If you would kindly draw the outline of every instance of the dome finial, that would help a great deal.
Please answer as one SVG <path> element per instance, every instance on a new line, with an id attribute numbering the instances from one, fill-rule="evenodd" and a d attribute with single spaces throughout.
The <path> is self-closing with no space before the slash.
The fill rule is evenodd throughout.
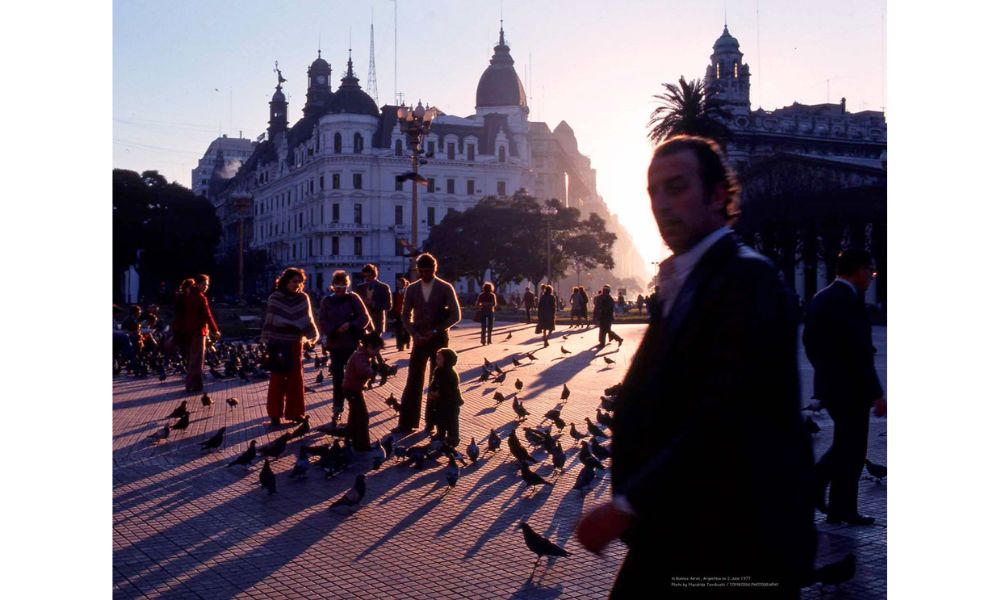
<path id="1" fill-rule="evenodd" d="M 349 55 L 348 66 L 347 77 L 354 77 L 353 71 L 352 50 L 353 49 L 349 48 Z"/>

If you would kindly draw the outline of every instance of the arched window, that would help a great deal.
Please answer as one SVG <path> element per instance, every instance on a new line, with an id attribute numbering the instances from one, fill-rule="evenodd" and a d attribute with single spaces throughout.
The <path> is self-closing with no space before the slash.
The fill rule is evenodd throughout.
<path id="1" fill-rule="evenodd" d="M 402 141 L 398 138 L 395 142 L 395 155 L 398 156 L 403 156 L 403 148 Z"/>
<path id="2" fill-rule="evenodd" d="M 501 162 L 505 162 L 506 160 L 506 150 L 505 146 L 499 146 L 498 155 L 498 161 Z"/>
<path id="3" fill-rule="evenodd" d="M 341 133 L 337 132 L 334 137 L 334 153 L 342 153 L 342 140 Z"/>
<path id="4" fill-rule="evenodd" d="M 354 153 L 362 153 L 364 144 L 362 134 L 355 132 L 353 140 L 353 149 Z"/>

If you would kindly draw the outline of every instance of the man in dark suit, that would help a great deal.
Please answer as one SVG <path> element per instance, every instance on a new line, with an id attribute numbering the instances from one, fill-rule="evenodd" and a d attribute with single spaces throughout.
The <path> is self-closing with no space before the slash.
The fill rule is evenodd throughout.
<path id="1" fill-rule="evenodd" d="M 437 350 L 448 346 L 449 340 L 448 330 L 461 320 L 461 308 L 454 286 L 436 276 L 437 260 L 427 252 L 417 257 L 416 263 L 419 279 L 405 288 L 401 317 L 403 325 L 411 336 L 413 346 L 411 352 L 406 384 L 402 395 L 398 426 L 392 430 L 396 433 L 410 433 L 419 426 L 421 400 L 425 383 L 425 373 L 428 361 L 433 361 Z M 428 419 L 427 428 L 431 425 Z"/>
<path id="2" fill-rule="evenodd" d="M 374 330 L 380 336 L 384 333 L 386 312 L 392 310 L 392 292 L 388 285 L 378 279 L 378 267 L 373 264 L 366 264 L 362 269 L 363 283 L 355 287 L 354 291 L 361 297 L 371 317 Z"/>
<path id="3" fill-rule="evenodd" d="M 743 578 L 747 588 L 734 596 L 796 598 L 813 566 L 816 538 L 810 494 L 811 443 L 801 421 L 796 345 L 797 327 L 789 293 L 770 261 L 741 244 L 726 222 L 734 216 L 738 187 L 714 141 L 678 135 L 656 148 L 647 176 L 652 209 L 662 236 L 675 254 L 660 267 L 662 295 L 654 318 L 619 391 L 612 430 L 612 501 L 594 509 L 581 520 L 576 533 L 583 546 L 596 553 L 618 536 L 630 547 L 611 593 L 612 598 L 669 597 L 708 590 L 690 587 L 711 577 Z"/>
<path id="4" fill-rule="evenodd" d="M 611 330 L 612 323 L 614 319 L 614 311 L 615 303 L 611 293 L 611 285 L 604 285 L 601 292 L 594 300 L 594 317 L 598 324 L 599 328 L 599 342 L 596 348 L 600 349 L 604 347 L 608 337 L 617 342 L 619 348 L 624 340 L 620 336 Z"/>
<path id="5" fill-rule="evenodd" d="M 834 422 L 834 438 L 832 446 L 816 465 L 816 479 L 815 500 L 818 508 L 828 514 L 827 522 L 870 526 L 876 519 L 858 513 L 857 501 L 858 483 L 867 453 L 870 410 L 874 404 L 876 415 L 885 415 L 886 408 L 883 390 L 874 366 L 871 326 L 865 309 L 864 296 L 874 274 L 871 255 L 861 249 L 846 249 L 837 256 L 835 281 L 815 295 L 808 307 L 803 335 L 803 341 L 808 358 L 815 368 L 814 395 L 829 412 Z M 827 485 L 831 486 L 829 508 L 825 500 Z"/>

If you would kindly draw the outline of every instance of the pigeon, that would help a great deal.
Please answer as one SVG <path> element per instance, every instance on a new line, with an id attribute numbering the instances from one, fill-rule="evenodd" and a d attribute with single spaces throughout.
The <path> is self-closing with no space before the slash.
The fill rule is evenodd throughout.
<path id="1" fill-rule="evenodd" d="M 249 466 L 250 464 L 256 456 L 256 440 L 251 440 L 248 449 L 226 466 L 229 467 L 235 465 Z"/>
<path id="2" fill-rule="evenodd" d="M 299 448 L 299 456 L 294 465 L 291 475 L 291 479 L 298 479 L 306 476 L 306 474 L 310 465 L 308 452 L 305 446 Z"/>
<path id="3" fill-rule="evenodd" d="M 366 483 L 364 474 L 357 474 L 353 487 L 337 500 L 331 504 L 330 509 L 334 509 L 341 506 L 353 507 L 358 505 L 362 500 L 366 491 Z"/>
<path id="4" fill-rule="evenodd" d="M 453 488 L 456 486 L 459 476 L 459 470 L 454 456 L 450 457 L 448 466 L 445 470 L 445 480 L 449 487 Z"/>
<path id="5" fill-rule="evenodd" d="M 604 362 L 608 365 L 614 364 L 617 362 L 616 361 L 606 356 L 603 357 Z"/>
<path id="6" fill-rule="evenodd" d="M 564 347 L 565 346 L 560 345 L 560 350 L 562 354 L 571 354 L 571 352 L 566 350 Z"/>
<path id="7" fill-rule="evenodd" d="M 332 478 L 336 473 L 346 468 L 344 452 L 340 445 L 339 440 L 335 440 L 332 446 L 329 447 L 320 460 L 320 466 L 325 470 L 328 479 Z"/>
<path id="8" fill-rule="evenodd" d="M 393 450 L 393 454 L 397 461 L 407 458 L 407 449 L 401 446 L 396 446 Z"/>
<path id="9" fill-rule="evenodd" d="M 512 364 L 516 367 L 520 367 L 521 365 L 521 363 L 515 358 L 512 359 Z"/>
<path id="10" fill-rule="evenodd" d="M 589 433 L 596 438 L 607 438 L 608 436 L 600 430 L 600 428 L 591 421 L 589 417 L 584 417 L 587 424 L 587 428 Z"/>
<path id="11" fill-rule="evenodd" d="M 497 383 L 501 383 L 501 384 L 505 381 L 507 374 L 506 372 L 502 372 L 493 380 Z"/>
<path id="12" fill-rule="evenodd" d="M 601 461 L 609 459 L 611 456 L 611 452 L 600 444 L 597 440 L 591 441 L 590 448 L 591 452 L 595 458 Z"/>
<path id="13" fill-rule="evenodd" d="M 319 385 L 323 383 L 324 377 L 323 371 L 319 371 L 316 376 L 315 381 L 316 384 Z"/>
<path id="14" fill-rule="evenodd" d="M 543 420 L 552 420 L 559 419 L 561 415 L 561 408 L 557 407 L 549 410 L 544 415 Z"/>
<path id="15" fill-rule="evenodd" d="M 485 368 L 484 369 L 483 367 L 481 376 L 479 377 L 479 381 L 481 382 L 485 382 L 489 380 L 491 376 L 490 374 L 491 372 Z"/>
<path id="16" fill-rule="evenodd" d="M 822 430 L 819 426 L 811 417 L 807 416 L 804 422 L 805 427 L 808 433 L 813 434 L 819 433 Z"/>
<path id="17" fill-rule="evenodd" d="M 311 417 L 307 414 L 302 417 L 302 421 L 296 429 L 291 432 L 291 439 L 302 437 L 310 431 L 309 418 Z"/>
<path id="18" fill-rule="evenodd" d="M 816 569 L 813 574 L 813 579 L 814 583 L 819 582 L 821 586 L 830 585 L 839 586 L 839 584 L 846 582 L 853 578 L 856 572 L 856 555 L 852 553 L 848 553 L 843 559 Z"/>
<path id="19" fill-rule="evenodd" d="M 557 418 L 552 419 L 553 424 L 558 428 L 561 430 L 565 428 L 565 421 L 559 417 L 555 417 Z"/>
<path id="20" fill-rule="evenodd" d="M 515 428 L 507 438 L 509 448 L 513 456 L 520 462 L 537 463 L 538 461 L 532 457 L 522 445 L 517 437 Z"/>
<path id="21" fill-rule="evenodd" d="M 566 459 L 566 456 L 560 442 L 556 441 L 553 452 L 551 454 L 553 467 L 558 468 L 560 472 L 564 472 L 564 467 Z"/>
<path id="22" fill-rule="evenodd" d="M 236 397 L 232 397 L 227 399 L 225 401 L 230 408 L 234 408 L 239 404 L 239 400 Z"/>
<path id="23" fill-rule="evenodd" d="M 610 413 L 602 413 L 599 408 L 596 416 L 598 423 L 606 427 L 611 428 L 613 424 L 613 419 Z"/>
<path id="24" fill-rule="evenodd" d="M 148 439 L 152 439 L 154 444 L 156 444 L 167 439 L 169 436 L 170 429 L 169 425 L 164 425 L 163 429 L 153 433 L 146 438 Z"/>
<path id="25" fill-rule="evenodd" d="M 518 415 L 519 420 L 523 420 L 531 414 L 526 410 L 521 402 L 515 396 L 513 400 L 513 408 L 514 412 Z"/>
<path id="26" fill-rule="evenodd" d="M 552 482 L 546 480 L 535 472 L 531 471 L 527 464 L 523 460 L 520 464 L 520 473 L 522 478 L 529 488 L 538 485 L 543 485 L 555 486 Z"/>
<path id="27" fill-rule="evenodd" d="M 227 428 L 223 427 L 218 430 L 218 432 L 205 441 L 201 443 L 202 450 L 218 449 L 223 442 L 225 430 Z"/>
<path id="28" fill-rule="evenodd" d="M 383 439 L 380 443 L 383 450 L 386 458 L 393 456 L 394 452 L 394 438 L 390 435 Z"/>
<path id="29" fill-rule="evenodd" d="M 207 393 L 204 393 L 201 398 L 201 402 L 202 406 L 207 407 L 209 407 L 214 403 Z"/>
<path id="30" fill-rule="evenodd" d="M 512 332 L 509 332 L 507 336 L 504 340 L 505 341 L 509 341 L 511 338 L 512 340 Z"/>
<path id="31" fill-rule="evenodd" d="M 388 456 L 385 450 L 381 444 L 376 443 L 371 446 L 373 452 L 372 459 L 372 470 L 378 470 L 384 462 Z"/>
<path id="32" fill-rule="evenodd" d="M 518 378 L 517 380 L 516 378 L 514 385 L 515 389 L 519 392 L 522 390 L 524 385 L 522 381 Z"/>
<path id="33" fill-rule="evenodd" d="M 490 361 L 486 358 L 484 357 L 483 362 L 484 360 L 484 368 L 490 370 L 492 370 L 492 365 Z"/>
<path id="34" fill-rule="evenodd" d="M 180 418 L 184 415 L 188 413 L 186 406 L 187 404 L 187 400 L 185 400 L 166 417 L 167 419 Z"/>
<path id="35" fill-rule="evenodd" d="M 607 396 L 617 396 L 621 390 L 624 384 L 620 383 L 612 386 L 604 390 L 604 394 Z"/>
<path id="36" fill-rule="evenodd" d="M 476 463 L 480 454 L 480 450 L 473 437 L 470 442 L 469 446 L 466 448 L 466 452 L 472 462 Z"/>
<path id="37" fill-rule="evenodd" d="M 585 465 L 578 476 L 574 485 L 573 489 L 581 491 L 581 494 L 586 494 L 585 489 L 593 480 L 595 476 L 595 468 L 589 465 Z"/>
<path id="38" fill-rule="evenodd" d="M 570 434 L 574 439 L 578 441 L 590 437 L 589 434 L 583 434 L 579 433 L 575 427 L 575 423 L 570 423 Z"/>
<path id="39" fill-rule="evenodd" d="M 265 463 L 259 474 L 259 482 L 262 487 L 268 490 L 268 495 L 276 494 L 276 477 L 271 469 L 269 459 L 265 459 Z"/>
<path id="40" fill-rule="evenodd" d="M 276 439 L 261 448 L 260 453 L 263 456 L 271 457 L 276 459 L 283 453 L 286 447 L 287 443 L 291 438 L 291 433 L 284 433 Z"/>
<path id="41" fill-rule="evenodd" d="M 496 391 L 493 396 L 493 398 L 498 404 L 501 403 L 505 400 L 505 397 L 503 393 L 499 391 Z"/>
<path id="42" fill-rule="evenodd" d="M 186 412 L 180 417 L 177 423 L 171 426 L 171 429 L 178 430 L 186 430 L 189 424 L 189 420 L 190 414 Z"/>
<path id="43" fill-rule="evenodd" d="M 399 401 L 395 397 L 393 393 L 390 393 L 390 395 L 385 401 L 386 405 L 393 409 L 397 414 L 401 409 L 401 405 Z"/>
<path id="44" fill-rule="evenodd" d="M 876 463 L 874 463 L 867 459 L 865 459 L 865 465 L 869 474 L 879 482 L 887 475 L 887 467 Z"/>
<path id="45" fill-rule="evenodd" d="M 570 397 L 570 393 L 571 393 L 567 385 L 564 383 L 560 398 L 562 401 L 566 401 Z"/>
<path id="46" fill-rule="evenodd" d="M 542 445 L 545 441 L 545 436 L 540 432 L 538 430 L 525 427 L 524 430 L 525 437 L 529 443 L 537 446 Z"/>
<path id="47" fill-rule="evenodd" d="M 591 451 L 587 442 L 583 441 L 581 444 L 578 456 L 580 462 L 587 466 L 591 466 L 597 469 L 603 470 L 604 468 L 603 464 L 595 457 Z"/>
<path id="48" fill-rule="evenodd" d="M 521 521 L 519 526 L 523 533 L 525 542 L 529 550 L 536 554 L 538 557 L 535 564 L 535 569 L 543 556 L 561 557 L 570 555 L 567 551 L 541 536 L 537 533 L 528 525 L 526 521 Z M 531 574 L 534 575 L 534 567 Z"/>
<path id="49" fill-rule="evenodd" d="M 489 435 L 487 439 L 487 451 L 496 452 L 499 448 L 501 444 L 501 439 L 497 434 L 494 429 L 491 429 Z"/>
<path id="50" fill-rule="evenodd" d="M 602 396 L 600 398 L 600 407 L 607 411 L 613 411 L 615 408 L 614 399 Z"/>

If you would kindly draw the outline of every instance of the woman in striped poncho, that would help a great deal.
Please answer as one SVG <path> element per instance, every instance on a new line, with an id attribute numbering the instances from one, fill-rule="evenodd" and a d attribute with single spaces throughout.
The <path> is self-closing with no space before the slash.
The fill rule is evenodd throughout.
<path id="1" fill-rule="evenodd" d="M 285 419 L 298 422 L 302 420 L 305 414 L 303 370 L 303 339 L 313 345 L 319 340 L 319 333 L 314 320 L 309 297 L 303 290 L 306 273 L 300 268 L 287 268 L 276 281 L 275 290 L 268 298 L 264 323 L 262 330 L 262 342 L 288 353 L 290 358 L 288 369 L 272 370 L 267 397 L 267 412 L 274 427 L 280 425 L 283 411 Z"/>

